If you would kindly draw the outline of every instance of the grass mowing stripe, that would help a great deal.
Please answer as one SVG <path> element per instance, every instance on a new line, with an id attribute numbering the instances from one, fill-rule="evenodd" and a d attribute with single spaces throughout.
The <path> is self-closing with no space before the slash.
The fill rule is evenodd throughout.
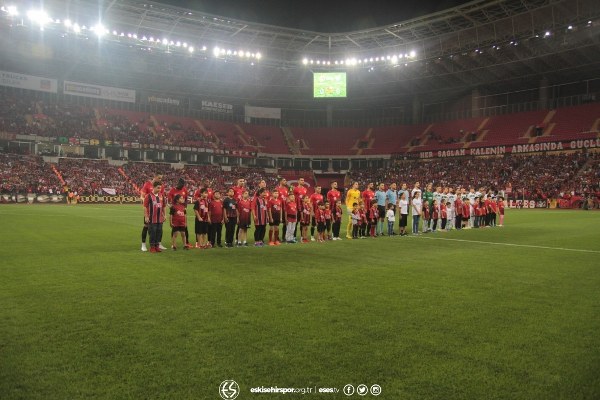
<path id="1" fill-rule="evenodd" d="M 444 238 L 439 238 L 427 236 L 412 236 L 412 235 L 408 237 L 416 239 L 442 240 L 447 241 L 452 241 L 473 243 L 484 244 L 488 244 L 504 246 L 522 247 L 554 250 L 571 251 L 577 252 L 596 253 L 600 253 L 600 250 L 579 249 L 544 246 L 523 244 L 507 243 L 494 242 L 471 240 L 464 239 Z"/>

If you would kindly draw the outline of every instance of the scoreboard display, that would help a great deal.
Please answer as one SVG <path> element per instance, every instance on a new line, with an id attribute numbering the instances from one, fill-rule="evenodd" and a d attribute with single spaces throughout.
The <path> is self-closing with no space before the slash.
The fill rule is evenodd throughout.
<path id="1" fill-rule="evenodd" d="M 314 80 L 313 93 L 314 98 L 346 98 L 346 72 L 330 72 L 328 73 L 313 73 Z"/>

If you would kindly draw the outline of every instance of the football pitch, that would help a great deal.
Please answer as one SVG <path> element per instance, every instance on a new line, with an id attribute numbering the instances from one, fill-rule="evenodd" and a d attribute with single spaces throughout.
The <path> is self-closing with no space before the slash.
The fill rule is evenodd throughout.
<path id="1" fill-rule="evenodd" d="M 174 251 L 153 254 L 140 252 L 141 206 L 110 206 L 4 205 L 0 209 L 0 399 L 220 399 L 220 382 L 233 379 L 239 386 L 239 399 L 333 399 L 358 398 L 409 399 L 600 399 L 600 212 L 551 210 L 507 210 L 505 227 L 432 234 L 415 237 L 388 237 L 272 247 Z M 297 388 L 295 393 L 254 393 L 251 388 Z M 379 397 L 358 392 L 359 385 L 382 387 Z M 349 397 L 341 391 L 349 384 L 358 390 Z M 169 247 L 168 227 L 162 242 Z M 339 390 L 324 394 L 323 389 Z"/>

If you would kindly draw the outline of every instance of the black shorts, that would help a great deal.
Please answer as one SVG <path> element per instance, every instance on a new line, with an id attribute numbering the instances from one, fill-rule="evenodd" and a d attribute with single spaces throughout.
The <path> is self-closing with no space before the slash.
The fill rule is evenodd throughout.
<path id="1" fill-rule="evenodd" d="M 399 226 L 402 227 L 406 227 L 407 225 L 407 219 L 408 215 L 406 214 L 401 214 Z"/>
<path id="2" fill-rule="evenodd" d="M 199 235 L 208 234 L 208 231 L 209 225 L 207 221 L 200 221 L 196 220 L 195 223 L 195 233 Z"/>
<path id="3" fill-rule="evenodd" d="M 467 217 L 463 216 L 462 219 L 463 222 L 467 222 L 469 219 L 469 217 Z"/>
<path id="4" fill-rule="evenodd" d="M 317 231 L 320 232 L 324 232 L 325 230 L 325 223 L 321 222 L 320 221 L 317 225 Z"/>
<path id="5" fill-rule="evenodd" d="M 271 226 L 279 226 L 281 223 L 282 222 L 278 219 L 273 219 L 273 222 L 268 224 Z"/>
<path id="6" fill-rule="evenodd" d="M 184 232 L 186 231 L 186 227 L 182 226 L 174 226 L 176 227 L 172 227 L 172 235 L 178 232 Z"/>
<path id="7" fill-rule="evenodd" d="M 384 219 L 386 214 L 386 210 L 385 206 L 382 206 L 378 205 L 377 207 L 378 209 L 379 219 Z"/>
<path id="8" fill-rule="evenodd" d="M 325 225 L 326 223 L 326 229 L 329 231 L 331 228 L 331 220 L 326 220 Z"/>

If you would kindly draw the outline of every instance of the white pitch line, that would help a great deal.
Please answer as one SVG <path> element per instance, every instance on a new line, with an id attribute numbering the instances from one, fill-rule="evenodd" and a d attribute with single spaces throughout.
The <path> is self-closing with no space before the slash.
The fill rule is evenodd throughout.
<path id="1" fill-rule="evenodd" d="M 499 245 L 504 246 L 519 247 L 532 248 L 553 250 L 572 251 L 576 252 L 595 253 L 600 253 L 600 250 L 577 249 L 545 246 L 535 245 L 519 244 L 509 243 L 493 242 L 470 240 L 464 239 L 442 238 L 420 236 L 419 238 L 425 239 L 436 240 L 440 240 L 453 241 L 474 243 L 485 244 Z M 412 234 L 408 237 L 414 237 Z"/>

